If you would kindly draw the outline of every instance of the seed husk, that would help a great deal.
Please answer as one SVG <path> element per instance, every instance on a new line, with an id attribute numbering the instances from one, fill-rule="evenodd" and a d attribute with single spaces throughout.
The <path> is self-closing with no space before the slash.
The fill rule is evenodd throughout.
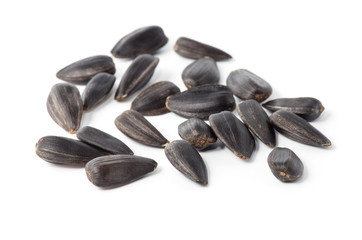
<path id="1" fill-rule="evenodd" d="M 165 35 L 161 27 L 157 26 L 148 26 L 136 30 L 128 34 L 118 41 L 111 51 L 114 57 L 119 58 L 134 58 L 142 54 L 149 54 L 154 52 L 165 45 L 168 41 L 168 39 Z"/>
<path id="2" fill-rule="evenodd" d="M 273 148 L 276 144 L 276 140 L 274 128 L 271 124 L 268 116 L 261 106 L 257 101 L 253 100 L 247 100 L 240 102 L 237 106 L 237 110 L 239 115 L 243 122 L 249 129 L 252 132 L 265 144 Z"/>
<path id="3" fill-rule="evenodd" d="M 87 126 L 85 126 L 78 131 L 76 135 L 79 140 L 88 144 L 96 147 L 113 154 L 126 154 L 133 155 L 133 153 L 131 149 L 124 143 L 120 140 L 114 137 L 109 134 L 102 131 L 93 127 Z"/>
<path id="4" fill-rule="evenodd" d="M 302 161 L 298 157 L 291 149 L 285 148 L 277 147 L 269 154 L 268 159 L 268 164 L 272 172 L 276 178 L 283 182 L 293 182 L 297 180 L 302 176 L 304 168 Z"/>
<path id="5" fill-rule="evenodd" d="M 186 87 L 191 88 L 197 86 L 208 84 L 216 84 L 218 83 L 220 78 L 220 74 L 216 64 L 215 60 L 214 60 L 210 58 L 202 58 L 195 61 L 186 67 L 182 73 L 182 77 L 183 81 L 186 86 Z"/>
<path id="6" fill-rule="evenodd" d="M 165 154 L 168 159 L 174 167 L 188 178 L 195 182 L 205 185 L 209 184 L 208 183 L 208 179 L 206 166 L 202 158 L 196 149 L 192 145 L 187 142 L 183 140 L 175 140 L 166 146 L 165 150 Z"/>
<path id="7" fill-rule="evenodd" d="M 216 113 L 223 111 L 233 111 L 235 108 L 235 100 L 231 91 L 228 87 L 220 85 L 203 85 L 201 86 L 194 87 L 186 91 L 175 94 L 168 97 L 166 101 L 166 107 L 171 111 L 181 116 L 188 118 L 199 118 L 206 121 L 211 114 Z"/>
<path id="8" fill-rule="evenodd" d="M 182 123 L 178 126 L 178 133 L 180 137 L 188 142 L 197 148 L 205 148 L 218 140 L 215 134 L 209 125 L 206 124 L 203 120 L 196 118 L 191 118 L 186 121 Z"/>
<path id="9" fill-rule="evenodd" d="M 291 139 L 301 143 L 313 146 L 322 147 L 327 147 L 331 146 L 331 141 L 315 128 L 308 122 L 302 118 L 295 114 L 291 112 L 283 110 L 279 110 L 270 115 L 270 121 L 276 130 L 285 136 Z"/>
<path id="10" fill-rule="evenodd" d="M 116 187 L 125 185 L 135 181 L 141 178 L 145 175 L 153 171 L 157 168 L 157 162 L 151 159 L 132 155 L 112 155 L 110 156 L 105 156 L 96 158 L 90 161 L 86 164 L 85 169 L 88 179 L 96 186 L 106 188 Z"/>
<path id="11" fill-rule="evenodd" d="M 255 148 L 255 141 L 252 135 L 247 128 L 233 113 L 226 111 L 210 115 L 209 120 L 210 125 L 212 129 L 220 141 L 224 143 L 235 155 L 243 159 L 247 159 L 250 158 Z"/>
<path id="12" fill-rule="evenodd" d="M 83 103 L 78 89 L 73 85 L 66 83 L 58 83 L 53 86 L 49 94 L 47 101 L 47 109 L 49 114 L 54 121 L 65 130 L 70 133 L 75 133 L 79 129 L 81 121 L 83 110 Z"/>
<path id="13" fill-rule="evenodd" d="M 280 98 L 269 101 L 263 104 L 262 106 L 272 112 L 274 112 L 278 110 L 284 110 L 292 112 L 303 118 L 308 121 L 312 121 L 318 118 L 324 110 L 324 108 L 321 102 L 317 99 L 309 97 L 300 97 L 298 98 Z"/>
<path id="14" fill-rule="evenodd" d="M 141 92 L 133 101 L 131 105 L 131 109 L 137 111 L 146 116 L 158 115 L 163 114 L 169 112 L 165 105 L 167 97 L 176 93 L 180 92 L 180 89 L 176 85 L 171 82 L 167 81 L 162 81 L 154 84 L 150 86 Z"/>
<path id="15" fill-rule="evenodd" d="M 247 70 L 243 69 L 239 69 L 230 73 L 227 79 L 227 86 L 232 90 L 234 94 L 241 99 L 246 100 L 253 99 L 259 102 L 262 102 L 270 96 L 272 92 L 272 88 L 268 82 L 251 72 Z"/>
<path id="16" fill-rule="evenodd" d="M 119 115 L 115 120 L 115 124 L 118 129 L 127 136 L 143 144 L 155 147 L 164 148 L 169 142 L 143 115 L 136 111 L 132 110 L 128 110 Z"/>
<path id="17" fill-rule="evenodd" d="M 210 57 L 216 61 L 231 59 L 233 57 L 227 53 L 219 49 L 203 43 L 194 40 L 189 38 L 184 37 L 180 37 L 176 42 L 174 46 L 174 50 L 180 55 L 187 58 L 197 59 L 206 57 Z"/>
<path id="18" fill-rule="evenodd" d="M 109 154 L 109 153 L 98 148 L 92 146 L 80 141 L 68 138 L 56 136 L 45 136 L 38 141 L 36 145 L 36 153 L 39 157 L 48 162 L 56 164 L 72 165 L 77 166 L 83 166 L 89 161 L 97 157 L 102 156 Z"/>
<path id="19" fill-rule="evenodd" d="M 119 85 L 115 95 L 115 100 L 122 101 L 136 92 L 147 84 L 151 78 L 159 62 L 159 58 L 153 56 L 148 54 L 144 54 L 137 57 L 131 64 L 126 71 L 122 77 Z"/>
<path id="20" fill-rule="evenodd" d="M 83 109 L 85 110 L 89 110 L 98 105 L 102 102 L 108 97 L 116 79 L 115 76 L 112 75 L 108 73 L 98 73 L 88 82 L 84 90 L 82 95 L 83 103 Z"/>
<path id="21" fill-rule="evenodd" d="M 116 71 L 114 63 L 111 57 L 103 55 L 97 55 L 80 60 L 73 63 L 69 65 L 57 72 L 56 76 L 60 79 L 75 84 L 84 85 L 88 83 L 90 79 L 98 73 L 102 72 L 106 72 L 113 75 Z"/>

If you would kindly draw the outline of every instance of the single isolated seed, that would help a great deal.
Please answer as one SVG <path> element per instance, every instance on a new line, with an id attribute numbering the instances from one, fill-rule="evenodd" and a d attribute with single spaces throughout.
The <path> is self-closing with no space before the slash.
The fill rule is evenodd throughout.
<path id="1" fill-rule="evenodd" d="M 75 133 L 79 129 L 81 121 L 83 110 L 83 103 L 78 89 L 73 85 L 66 83 L 58 83 L 53 86 L 49 94 L 47 101 L 47 109 L 49 114 L 54 121 L 65 130 L 70 133 Z"/>
<path id="2" fill-rule="evenodd" d="M 155 170 L 157 166 L 157 162 L 151 159 L 146 158 L 132 155 L 113 155 L 109 156 L 105 156 L 96 158 L 92 160 L 86 164 L 85 169 L 88 179 L 96 186 L 106 188 L 122 186 L 128 184 L 137 180 L 141 178 L 145 175 Z"/>
<path id="3" fill-rule="evenodd" d="M 128 34 L 118 41 L 117 43 L 111 51 L 114 57 L 119 58 L 134 58 L 142 54 L 150 54 L 154 52 L 165 45 L 168 41 L 168 39 L 165 35 L 161 27 L 157 26 L 147 26 L 149 27 L 144 27 L 136 30 Z"/>
<path id="4" fill-rule="evenodd" d="M 287 148 L 276 147 L 269 155 L 268 158 L 268 164 L 272 172 L 276 178 L 283 182 L 293 182 L 297 180 L 302 176 L 304 168 L 302 161 L 298 157 L 294 152 Z"/>
<path id="5" fill-rule="evenodd" d="M 247 70 L 242 69 L 238 69 L 230 73 L 227 79 L 227 86 L 232 90 L 234 94 L 241 99 L 246 100 L 253 99 L 259 102 L 262 102 L 270 96 L 272 92 L 272 88 L 269 83 L 253 73 Z"/>
<path id="6" fill-rule="evenodd" d="M 106 72 L 113 75 L 116 71 L 114 63 L 111 57 L 103 55 L 97 55 L 80 60 L 69 65 L 57 72 L 56 76 L 60 79 L 75 84 L 84 85 L 88 83 L 88 81 L 98 73 L 102 72 Z"/>

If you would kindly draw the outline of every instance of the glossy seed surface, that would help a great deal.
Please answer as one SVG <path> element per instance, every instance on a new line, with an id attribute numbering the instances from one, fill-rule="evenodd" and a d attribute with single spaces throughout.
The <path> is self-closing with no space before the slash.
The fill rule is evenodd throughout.
<path id="1" fill-rule="evenodd" d="M 97 55 L 80 60 L 69 65 L 57 72 L 56 76 L 60 79 L 75 84 L 84 85 L 88 83 L 88 81 L 98 73 L 102 72 L 106 72 L 113 75 L 116 71 L 114 63 L 111 57 L 103 55 Z"/>
<path id="2" fill-rule="evenodd" d="M 125 99 L 130 96 L 143 87 L 148 83 L 152 76 L 159 62 L 159 58 L 153 56 L 148 54 L 144 54 L 137 57 L 131 64 L 126 71 L 122 77 L 119 85 L 116 92 L 115 97 L 116 100 L 121 101 Z"/>
<path id="3" fill-rule="evenodd" d="M 191 118 L 186 121 L 182 123 L 178 126 L 178 133 L 180 137 L 188 142 L 197 148 L 204 148 L 210 145 L 215 142 L 216 142 L 217 138 L 215 134 L 209 125 L 206 124 L 203 120 L 196 118 Z"/>
<path id="4" fill-rule="evenodd" d="M 202 158 L 196 149 L 192 145 L 187 142 L 183 140 L 175 140 L 166 146 L 165 151 L 166 156 L 171 163 L 174 167 L 188 178 L 195 182 L 205 185 L 209 184 L 208 183 L 208 179 L 206 166 Z"/>
<path id="5" fill-rule="evenodd" d="M 268 158 L 268 164 L 272 172 L 276 178 L 283 182 L 293 182 L 297 180 L 302 176 L 304 169 L 303 163 L 294 152 L 287 148 L 276 147 L 269 155 Z"/>
<path id="6" fill-rule="evenodd" d="M 70 133 L 75 133 L 79 129 L 83 112 L 83 103 L 78 89 L 74 86 L 70 84 L 66 83 L 58 83 L 53 86 L 48 96 L 47 103 L 47 110 L 52 119 L 60 126 L 65 130 Z"/>
<path id="7" fill-rule="evenodd" d="M 295 114 L 291 112 L 283 110 L 279 110 L 270 115 L 270 120 L 275 129 L 286 137 L 304 144 L 320 147 L 327 147 L 331 146 L 331 141 L 326 137 L 319 131 L 308 122 L 302 118 Z"/>
<path id="8" fill-rule="evenodd" d="M 116 187 L 125 185 L 135 181 L 141 178 L 145 175 L 149 173 L 154 171 L 157 167 L 157 162 L 151 159 L 146 158 L 132 155 L 113 155 L 109 156 L 105 156 L 96 158 L 92 160 L 86 164 L 85 169 L 87 176 L 90 182 L 92 182 L 95 186 L 107 188 L 108 187 Z"/>
<path id="9" fill-rule="evenodd" d="M 93 77 L 87 84 L 84 90 L 82 95 L 83 103 L 83 109 L 85 110 L 89 110 L 98 105 L 102 102 L 108 97 L 116 79 L 116 77 L 115 76 L 108 73 L 99 73 Z"/>
<path id="10" fill-rule="evenodd" d="M 109 154 L 109 153 L 80 141 L 75 140 L 68 138 L 56 136 L 45 136 L 38 141 L 36 145 L 36 153 L 39 157 L 48 162 L 58 164 L 70 165 L 83 166 L 89 161 L 97 157 L 102 156 Z"/>
<path id="11" fill-rule="evenodd" d="M 214 60 L 210 58 L 202 58 L 195 61 L 186 67 L 182 73 L 182 77 L 183 81 L 186 86 L 186 87 L 191 88 L 197 86 L 208 84 L 216 84 L 219 82 L 220 78 L 220 74 L 216 64 L 215 60 Z"/>
<path id="12" fill-rule="evenodd" d="M 166 107 L 171 111 L 181 116 L 188 118 L 200 118 L 206 121 L 211 114 L 216 113 L 223 111 L 233 111 L 235 108 L 235 100 L 231 91 L 228 87 L 220 85 L 201 85 L 203 86 L 194 87 L 186 91 L 175 94 L 168 97 L 166 101 Z"/>
<path id="13" fill-rule="evenodd" d="M 161 148 L 166 146 L 169 142 L 143 115 L 136 111 L 132 110 L 127 110 L 117 117 L 115 121 L 115 124 L 118 129 L 127 136 L 143 144 L 155 147 L 159 147 Z"/>
<path id="14" fill-rule="evenodd" d="M 272 112 L 274 112 L 278 110 L 284 110 L 292 112 L 298 115 L 308 121 L 312 121 L 318 118 L 324 110 L 324 108 L 321 102 L 317 99 L 309 97 L 301 97 L 299 98 L 280 98 L 269 101 L 263 104 L 262 106 Z"/>
<path id="15" fill-rule="evenodd" d="M 234 154 L 243 159 L 247 159 L 250 158 L 255 148 L 255 141 L 253 137 L 247 128 L 233 113 L 226 111 L 216 114 L 212 114 L 209 119 L 210 126 L 220 141 L 224 143 Z"/>
<path id="16" fill-rule="evenodd" d="M 136 30 L 128 34 L 118 41 L 117 43 L 111 51 L 114 57 L 119 58 L 134 58 L 142 54 L 149 54 L 154 52 L 165 45 L 168 41 L 168 39 L 165 35 L 161 27 L 157 26 L 148 26 Z"/>
<path id="17" fill-rule="evenodd" d="M 210 57 L 216 61 L 224 60 L 232 58 L 229 54 L 219 49 L 203 43 L 194 40 L 189 38 L 184 37 L 180 37 L 176 42 L 176 43 L 174 47 L 175 52 L 184 57 L 188 58 L 197 59 L 206 57 Z"/>
<path id="18" fill-rule="evenodd" d="M 257 101 L 253 100 L 247 100 L 240 102 L 237 106 L 237 110 L 239 115 L 243 122 L 249 129 L 252 132 L 266 145 L 273 148 L 276 144 L 276 140 L 274 128 L 271 124 L 268 116 L 261 106 Z"/>
<path id="19" fill-rule="evenodd" d="M 167 81 L 162 81 L 154 84 L 150 86 L 141 92 L 133 101 L 131 105 L 131 109 L 137 111 L 146 116 L 157 115 L 164 114 L 170 111 L 166 108 L 166 98 L 171 95 L 180 92 L 180 90 L 176 85 L 171 82 Z"/>
<path id="20" fill-rule="evenodd" d="M 85 126 L 78 131 L 76 136 L 81 141 L 96 147 L 113 154 L 126 154 L 133 155 L 133 153 L 131 149 L 125 144 L 120 140 L 112 136 L 111 135 L 100 130 L 89 126 Z"/>
<path id="21" fill-rule="evenodd" d="M 247 70 L 243 69 L 239 69 L 230 73 L 227 79 L 227 86 L 232 90 L 234 94 L 241 99 L 246 100 L 253 99 L 259 102 L 262 102 L 270 96 L 272 92 L 272 88 L 268 82 L 251 72 Z"/>

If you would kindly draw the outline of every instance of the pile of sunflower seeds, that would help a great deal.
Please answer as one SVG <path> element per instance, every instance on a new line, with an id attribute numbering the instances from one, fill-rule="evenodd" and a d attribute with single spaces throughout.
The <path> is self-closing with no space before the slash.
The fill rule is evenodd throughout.
<path id="1" fill-rule="evenodd" d="M 175 52 L 184 57 L 195 60 L 183 70 L 181 77 L 188 90 L 182 92 L 174 83 L 167 81 L 157 82 L 140 92 L 131 104 L 131 109 L 123 112 L 115 120 L 115 126 L 125 135 L 141 144 L 164 149 L 166 156 L 173 166 L 188 178 L 203 185 L 208 185 L 208 176 L 206 166 L 198 151 L 207 148 L 219 140 L 238 157 L 245 159 L 250 158 L 255 148 L 255 137 L 274 150 L 269 154 L 267 161 L 272 173 L 282 182 L 293 182 L 302 176 L 304 167 L 302 162 L 291 149 L 276 147 L 276 139 L 275 130 L 287 137 L 301 143 L 323 148 L 331 145 L 331 141 L 309 123 L 319 117 L 324 108 L 319 100 L 309 97 L 275 99 L 262 104 L 272 93 L 272 88 L 269 83 L 248 70 L 240 69 L 231 72 L 227 78 L 225 86 L 219 84 L 220 75 L 216 62 L 232 58 L 229 54 L 217 48 L 185 37 L 180 37 L 174 46 Z M 60 70 L 55 76 L 67 82 L 56 84 L 52 87 L 47 100 L 47 110 L 52 119 L 61 127 L 69 133 L 76 133 L 78 140 L 57 136 L 47 136 L 40 138 L 36 145 L 36 152 L 39 157 L 51 163 L 58 164 L 85 166 L 87 178 L 95 185 L 104 188 L 121 186 L 132 182 L 153 171 L 157 166 L 157 162 L 151 159 L 134 155 L 132 150 L 120 140 L 98 129 L 88 126 L 80 128 L 83 112 L 102 104 L 109 96 L 116 79 L 114 75 L 116 69 L 112 57 L 100 55 L 86 58 L 73 63 Z M 114 97 L 118 101 L 122 101 L 139 92 L 150 80 L 159 62 L 159 58 L 150 55 L 165 45 L 169 41 L 160 26 L 150 26 L 135 30 L 122 38 L 110 52 L 116 58 L 134 59 L 122 77 Z M 172 112 L 189 119 L 178 126 L 178 133 L 183 140 L 168 141 L 145 117 L 162 114 Z M 82 97 L 76 85 L 86 85 Z M 234 95 L 243 100 L 236 105 Z M 236 109 L 241 121 L 231 112 Z M 263 108 L 273 113 L 269 117 Z"/>

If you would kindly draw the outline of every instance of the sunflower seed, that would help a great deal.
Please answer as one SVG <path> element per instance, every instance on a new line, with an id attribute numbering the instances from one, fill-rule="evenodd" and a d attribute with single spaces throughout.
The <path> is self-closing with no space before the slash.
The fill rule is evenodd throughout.
<path id="1" fill-rule="evenodd" d="M 255 142 L 253 137 L 247 128 L 235 115 L 230 112 L 225 111 L 220 113 L 210 115 L 209 120 L 210 125 L 212 129 L 220 141 L 224 143 L 234 154 L 243 159 L 248 159 L 252 154 L 254 150 L 255 146 Z"/>
<path id="2" fill-rule="evenodd" d="M 201 85 L 210 84 L 216 84 L 218 83 L 220 78 L 220 74 L 215 61 L 213 59 L 209 58 L 202 58 L 195 61 L 186 67 L 182 73 L 182 78 L 186 87 L 190 88 Z"/>
<path id="3" fill-rule="evenodd" d="M 93 77 L 87 84 L 82 95 L 83 103 L 83 108 L 84 110 L 88 110 L 96 106 L 102 102 L 108 97 L 116 79 L 113 75 L 106 73 L 99 73 Z"/>
<path id="4" fill-rule="evenodd" d="M 191 145 L 187 142 L 183 140 L 175 140 L 166 146 L 165 150 L 165 154 L 168 159 L 174 167 L 188 178 L 195 182 L 200 183 L 206 186 L 208 182 L 207 171 L 205 164 L 202 158 L 196 149 Z"/>
<path id="5" fill-rule="evenodd" d="M 270 96 L 272 92 L 272 88 L 269 83 L 264 80 L 263 79 L 247 70 L 242 69 L 238 69 L 230 73 L 227 79 L 227 85 L 233 92 L 236 96 L 244 100 L 253 99 L 259 102 L 262 102 Z"/>
<path id="6" fill-rule="evenodd" d="M 77 133 L 77 138 L 83 142 L 96 147 L 113 154 L 126 154 L 133 155 L 132 151 L 128 146 L 118 139 L 98 129 L 88 126 L 81 128 Z"/>
<path id="7" fill-rule="evenodd" d="M 272 100 L 267 102 L 263 104 L 263 107 L 267 109 L 272 112 L 274 112 L 278 110 L 284 110 L 292 112 L 298 115 L 308 121 L 312 121 L 319 117 L 324 110 L 324 108 L 321 102 L 317 99 L 309 97 L 301 97 L 299 98 L 281 98 Z"/>
<path id="8" fill-rule="evenodd" d="M 265 144 L 272 148 L 275 146 L 276 142 L 275 132 L 273 127 L 271 124 L 268 116 L 258 102 L 254 100 L 245 100 L 247 101 L 240 102 L 237 106 L 237 110 L 239 115 L 243 122 L 249 129 L 251 131 Z"/>
<path id="9" fill-rule="evenodd" d="M 109 154 L 109 153 L 80 141 L 75 140 L 63 137 L 53 136 L 45 136 L 38 141 L 36 145 L 36 154 L 41 158 L 48 162 L 58 164 L 72 165 L 83 166 L 89 161 L 97 157 Z"/>
<path id="10" fill-rule="evenodd" d="M 144 54 L 139 56 L 133 61 L 124 74 L 121 80 L 115 95 L 115 100 L 121 101 L 127 98 L 146 85 L 151 78 L 159 62 L 159 58 L 146 54 Z"/>
<path id="11" fill-rule="evenodd" d="M 136 111 L 132 110 L 127 110 L 117 117 L 115 121 L 115 124 L 118 129 L 127 136 L 143 144 L 156 147 L 165 147 L 169 143 L 167 139 L 148 121 L 146 119 L 142 114 Z"/>
<path id="12" fill-rule="evenodd" d="M 210 126 L 208 125 L 203 121 L 197 118 L 191 118 L 186 121 L 182 123 L 178 126 L 178 132 L 181 138 L 185 140 L 197 148 L 204 148 L 215 142 L 216 142 L 217 138 Z"/>
<path id="13" fill-rule="evenodd" d="M 221 50 L 206 44 L 184 37 L 180 37 L 176 42 L 174 46 L 174 50 L 180 55 L 187 58 L 197 59 L 207 57 L 209 57 L 215 60 L 215 61 L 224 60 L 232 58 L 229 54 Z"/>
<path id="14" fill-rule="evenodd" d="M 80 60 L 69 65 L 57 72 L 56 76 L 60 79 L 71 83 L 76 84 L 84 85 L 88 83 L 88 81 L 98 73 L 102 72 L 106 72 L 112 74 L 114 74 L 116 71 L 114 63 L 111 57 L 103 55 L 97 55 Z"/>
<path id="15" fill-rule="evenodd" d="M 304 144 L 320 147 L 326 147 L 331 146 L 331 141 L 327 138 L 320 132 L 309 123 L 305 120 L 297 115 L 291 112 L 283 110 L 279 110 L 270 115 L 270 120 L 275 129 L 286 137 Z"/>
<path id="16" fill-rule="evenodd" d="M 88 178 L 90 182 L 97 186 L 106 188 L 122 186 L 128 184 L 141 178 L 145 175 L 155 170 L 158 164 L 154 160 L 137 156 L 127 155 L 112 155 L 110 156 L 105 156 L 96 158 L 87 163 L 85 167 L 86 173 Z"/>
<path id="17" fill-rule="evenodd" d="M 111 51 L 114 57 L 119 58 L 134 58 L 142 54 L 149 54 L 154 52 L 165 45 L 168 41 L 168 39 L 165 35 L 162 29 L 158 26 L 147 26 L 149 27 L 144 27 L 136 30 L 128 34 L 118 41 L 117 43 Z"/>
<path id="18" fill-rule="evenodd" d="M 283 182 L 293 182 L 297 180 L 302 176 L 304 168 L 303 164 L 296 154 L 288 148 L 283 148 L 277 147 L 269 154 L 268 159 L 268 164 L 272 172 L 276 178 Z"/>
<path id="19" fill-rule="evenodd" d="M 212 114 L 217 113 L 223 111 L 233 111 L 235 108 L 235 100 L 232 93 L 228 87 L 220 85 L 201 85 L 203 86 L 194 87 L 186 91 L 169 96 L 166 101 L 166 107 L 171 111 L 181 116 L 188 118 L 196 117 L 205 120 Z"/>
<path id="20" fill-rule="evenodd" d="M 135 110 L 141 113 L 141 114 L 149 116 L 153 115 L 157 115 L 164 114 L 170 111 L 166 108 L 165 102 L 167 97 L 176 93 L 180 92 L 180 89 L 176 85 L 171 82 L 167 81 L 162 81 L 154 84 L 150 86 L 141 92 L 133 101 L 131 105 L 131 109 Z"/>
<path id="21" fill-rule="evenodd" d="M 70 133 L 75 133 L 80 126 L 81 119 L 83 111 L 83 105 L 79 91 L 76 87 L 67 83 L 58 83 L 53 86 L 49 94 L 47 101 L 47 108 L 48 112 L 51 117 L 57 124 Z"/>

